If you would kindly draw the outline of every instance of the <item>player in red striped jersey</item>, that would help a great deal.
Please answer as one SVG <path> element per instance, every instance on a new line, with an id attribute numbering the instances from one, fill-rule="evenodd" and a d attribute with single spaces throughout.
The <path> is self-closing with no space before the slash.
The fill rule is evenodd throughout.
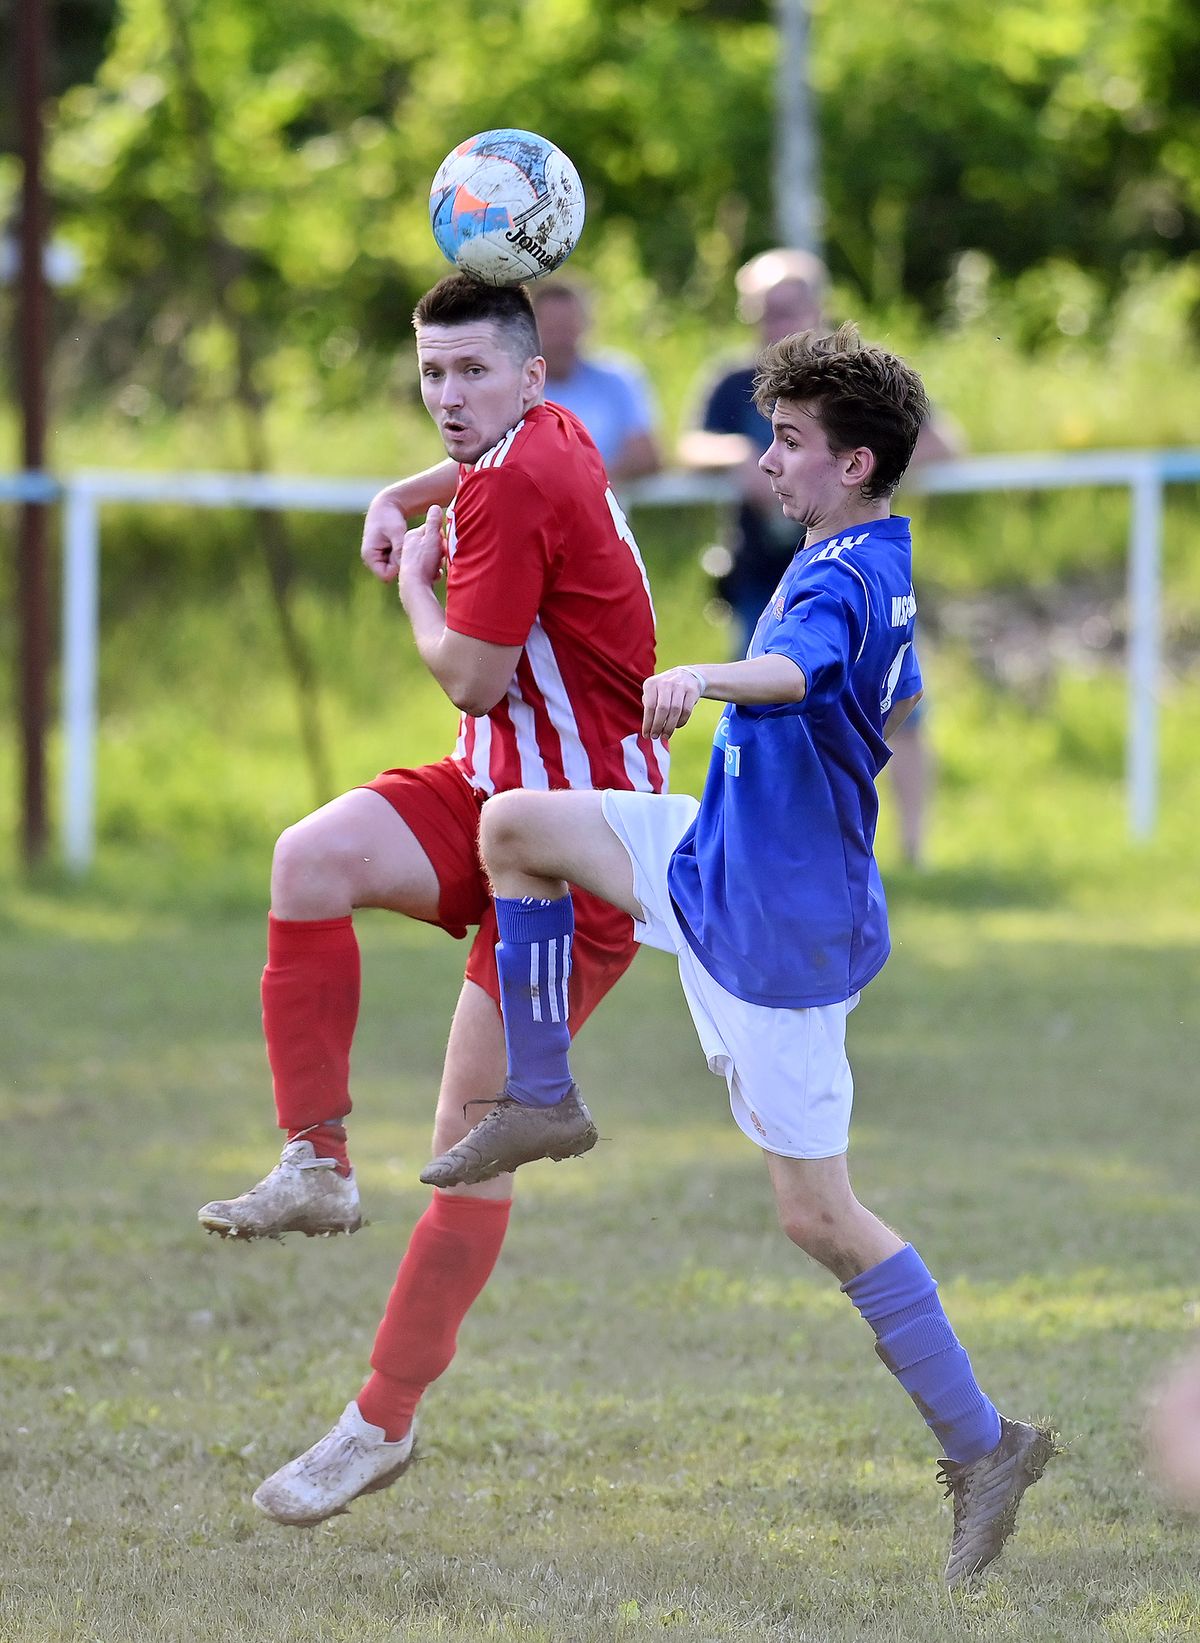
<path id="1" fill-rule="evenodd" d="M 441 434 L 449 459 L 380 493 L 367 514 L 362 558 L 381 580 L 396 579 L 420 658 L 462 714 L 455 752 L 434 766 L 391 770 L 326 805 L 281 835 L 273 861 L 263 1017 L 280 1127 L 288 1134 L 279 1165 L 246 1194 L 202 1208 L 201 1225 L 239 1239 L 355 1231 L 362 1221 L 343 1122 L 350 1110 L 349 1057 L 359 1004 L 359 954 L 351 915 L 356 907 L 382 907 L 435 924 L 460 937 L 478 925 L 451 1028 L 434 1126 L 435 1152 L 452 1146 L 503 1086 L 506 1063 L 496 964 L 496 920 L 476 848 L 479 812 L 488 795 L 511 788 L 664 790 L 667 768 L 666 744 L 642 736 L 642 681 L 654 669 L 654 615 L 644 565 L 594 445 L 576 417 L 543 399 L 544 365 L 527 292 L 451 275 L 424 296 L 413 314 L 423 399 Z M 513 1186 L 510 1175 L 474 1188 L 435 1192 L 410 1241 L 372 1351 L 372 1375 L 329 1435 L 263 1483 L 254 1502 L 280 1522 L 316 1522 L 401 1474 L 411 1455 L 415 1404 L 453 1356 L 458 1326 L 495 1266 L 507 1224 Z M 629 917 L 583 895 L 546 1002 L 578 1027 L 627 967 L 635 949 Z M 581 1103 L 568 1151 L 584 1150 L 596 1135 Z M 445 569 L 445 609 L 434 591 Z"/>

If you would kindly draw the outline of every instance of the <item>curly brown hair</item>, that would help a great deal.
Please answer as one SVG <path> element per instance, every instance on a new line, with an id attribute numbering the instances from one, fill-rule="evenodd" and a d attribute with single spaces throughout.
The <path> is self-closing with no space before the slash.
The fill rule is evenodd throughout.
<path id="1" fill-rule="evenodd" d="M 763 350 L 758 360 L 753 392 L 757 407 L 769 418 L 778 399 L 806 404 L 822 428 L 832 451 L 843 452 L 865 446 L 874 454 L 875 466 L 861 490 L 866 499 L 877 500 L 892 495 L 910 461 L 920 430 L 929 414 L 929 402 L 919 375 L 901 359 L 863 341 L 855 324 L 847 322 L 830 335 L 816 331 L 798 332 Z"/>
<path id="2" fill-rule="evenodd" d="M 446 276 L 422 296 L 413 313 L 413 326 L 455 326 L 483 322 L 494 324 L 509 352 L 521 361 L 540 354 L 540 342 L 528 291 L 523 284 L 492 286 L 461 273 Z"/>

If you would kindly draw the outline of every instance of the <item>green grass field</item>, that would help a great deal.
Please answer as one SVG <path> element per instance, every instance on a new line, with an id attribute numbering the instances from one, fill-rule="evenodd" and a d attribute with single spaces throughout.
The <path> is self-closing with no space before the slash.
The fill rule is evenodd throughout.
<path id="1" fill-rule="evenodd" d="M 85 883 L 0 869 L 0 1111 L 5 1121 L 9 1257 L 0 1283 L 3 1493 L 0 1515 L 0 1643 L 484 1643 L 569 1643 L 667 1637 L 838 1643 L 862 1639 L 1134 1640 L 1200 1636 L 1195 1524 L 1165 1507 L 1144 1475 L 1139 1436 L 1145 1390 L 1196 1329 L 1194 1110 L 1200 891 L 1195 683 L 1181 675 L 1164 698 L 1162 824 L 1153 844 L 1128 844 L 1121 788 L 1120 675 L 1055 672 L 1034 698 L 986 684 L 952 645 L 929 655 L 940 777 L 927 873 L 897 871 L 890 813 L 883 817 L 897 951 L 851 1023 L 859 1097 L 853 1151 L 859 1192 L 926 1254 L 987 1386 L 1007 1410 L 1053 1419 L 1070 1448 L 1030 1497 L 1011 1553 L 980 1593 L 951 1601 L 939 1584 L 949 1531 L 930 1439 L 838 1290 L 775 1231 L 762 1167 L 699 1058 L 670 964 L 648 953 L 580 1041 L 577 1064 L 606 1141 L 587 1161 L 528 1169 L 502 1265 L 462 1332 L 462 1354 L 425 1403 L 423 1461 L 403 1484 L 314 1532 L 278 1530 L 248 1505 L 257 1481 L 325 1431 L 360 1384 L 377 1318 L 424 1191 L 417 1182 L 461 948 L 383 914 L 362 918 L 367 988 L 356 1058 L 355 1148 L 373 1224 L 354 1240 L 231 1248 L 198 1233 L 195 1206 L 256 1179 L 276 1150 L 257 1017 L 263 890 L 272 834 L 309 802 L 268 622 L 248 576 L 217 606 L 151 592 L 106 626 L 99 864 Z M 418 680 L 388 602 L 365 582 L 349 603 L 306 593 L 301 613 L 326 665 L 324 708 L 338 782 L 445 749 L 453 717 Z M 660 551 L 655 565 L 665 658 L 720 653 L 691 556 Z M 676 785 L 695 789 L 706 761 L 703 725 L 677 738 Z"/>
<path id="2" fill-rule="evenodd" d="M 670 963 L 649 953 L 580 1042 L 576 1063 L 606 1138 L 588 1161 L 526 1170 L 502 1264 L 464 1329 L 459 1359 L 425 1401 L 423 1462 L 401 1484 L 315 1531 L 283 1531 L 257 1516 L 247 1500 L 259 1478 L 323 1432 L 359 1385 L 375 1323 L 408 1231 L 426 1197 L 416 1178 L 461 948 L 381 914 L 362 919 L 367 982 L 358 1048 L 355 1144 L 372 1224 L 354 1239 L 235 1248 L 198 1233 L 195 1205 L 254 1178 L 275 1149 L 255 1015 L 260 921 L 240 916 L 204 922 L 77 903 L 68 932 L 37 916 L 45 897 L 20 897 L 0 947 L 6 1151 L 0 1637 L 7 1643 L 151 1643 L 485 1639 L 581 1643 L 604 1639 L 1163 1639 L 1200 1634 L 1195 1525 L 1164 1508 L 1143 1473 L 1138 1434 L 1145 1387 L 1195 1326 L 1195 928 L 1164 904 L 1139 924 L 1046 906 L 1038 889 L 968 909 L 935 882 L 901 881 L 894 901 L 899 950 L 851 1024 L 859 1096 L 853 1154 L 860 1193 L 923 1249 L 987 1386 L 1007 1410 L 1053 1417 L 1071 1447 L 1027 1499 L 1020 1534 L 980 1593 L 951 1601 L 938 1582 L 950 1521 L 934 1480 L 933 1443 L 833 1284 L 775 1231 L 760 1160 L 728 1120 L 723 1087 L 699 1061 Z"/>
<path id="3" fill-rule="evenodd" d="M 0 1283 L 0 1643 L 593 1643 L 658 1638 L 806 1643 L 961 1639 L 1122 1643 L 1200 1636 L 1199 1523 L 1164 1506 L 1144 1472 L 1139 1438 L 1146 1387 L 1196 1332 L 1195 1100 L 1200 936 L 1197 578 L 1194 491 L 1174 495 L 1166 524 L 1167 611 L 1173 646 L 1162 693 L 1162 815 L 1154 841 L 1130 845 L 1122 791 L 1124 691 L 1114 653 L 1068 667 L 1047 654 L 1022 682 L 997 678 L 949 631 L 925 651 L 939 776 L 927 873 L 898 870 L 890 812 L 881 827 L 897 950 L 851 1023 L 858 1098 L 852 1155 L 860 1195 L 923 1250 L 988 1389 L 1012 1413 L 1052 1418 L 1070 1447 L 1028 1499 L 1017 1539 L 986 1587 L 951 1601 L 939 1583 L 951 1521 L 934 1480 L 934 1445 L 835 1286 L 775 1230 L 761 1162 L 729 1120 L 722 1085 L 703 1069 L 670 964 L 647 953 L 581 1039 L 576 1065 L 606 1140 L 587 1161 L 525 1171 L 502 1265 L 463 1330 L 461 1356 L 425 1402 L 422 1462 L 402 1484 L 315 1531 L 278 1530 L 248 1505 L 258 1480 L 325 1431 L 360 1384 L 376 1322 L 424 1191 L 417 1182 L 462 948 L 381 914 L 360 920 L 367 968 L 352 1138 L 373 1224 L 353 1240 L 230 1248 L 198 1233 L 195 1206 L 251 1183 L 277 1151 L 256 1015 L 270 840 L 313 802 L 253 547 L 239 521 L 113 513 L 107 528 L 97 868 L 80 884 L 52 865 L 26 879 L 13 864 L 11 797 L 0 847 L 0 1063 L 9 1255 Z M 322 714 L 336 786 L 447 750 L 455 716 L 420 677 L 391 598 L 354 570 L 353 520 L 302 523 L 299 620 L 320 661 Z M 1050 608 L 1074 578 L 1117 591 L 1126 523 L 1119 497 L 923 504 L 924 582 L 936 599 L 1030 585 Z M 703 513 L 637 522 L 656 585 L 664 663 L 724 654 L 695 557 L 717 522 Z M 1049 442 L 1057 413 L 1087 399 L 1048 375 L 1026 438 L 1016 376 L 978 407 L 998 445 Z M 353 429 L 310 448 L 322 472 L 393 465 Z M 712 714 L 676 739 L 674 785 L 697 790 Z M 1154 442 L 1179 438 L 1180 394 L 1139 427 Z M 119 443 L 94 453 L 81 434 L 70 460 L 123 461 Z M 0 793 L 16 790 L 11 736 L 0 745 Z M 961 413 L 949 351 L 935 391 Z M 196 465 L 219 465 L 197 432 Z"/>

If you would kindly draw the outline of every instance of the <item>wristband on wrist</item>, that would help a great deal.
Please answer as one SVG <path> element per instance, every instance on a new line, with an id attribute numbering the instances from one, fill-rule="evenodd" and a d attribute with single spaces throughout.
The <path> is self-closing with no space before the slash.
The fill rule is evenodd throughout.
<path id="1" fill-rule="evenodd" d="M 708 686 L 704 675 L 697 669 L 691 666 L 685 664 L 681 664 L 682 670 L 691 674 L 697 680 L 700 690 L 701 697 L 706 694 Z"/>

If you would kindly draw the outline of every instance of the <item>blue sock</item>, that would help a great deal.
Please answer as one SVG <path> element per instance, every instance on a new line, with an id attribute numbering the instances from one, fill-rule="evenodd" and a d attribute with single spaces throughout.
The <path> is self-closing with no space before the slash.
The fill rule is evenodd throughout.
<path id="1" fill-rule="evenodd" d="M 878 1355 L 907 1391 L 952 1462 L 971 1463 L 991 1451 L 1000 1440 L 1000 1416 L 978 1386 L 967 1355 L 954 1334 L 936 1293 L 938 1286 L 916 1250 L 910 1245 L 841 1286 L 876 1334 Z"/>
<path id="2" fill-rule="evenodd" d="M 571 896 L 557 900 L 495 897 L 499 941 L 496 954 L 508 1064 L 506 1093 L 525 1105 L 544 1106 L 554 1105 L 568 1095 L 572 1082 L 569 1066 L 568 985 L 574 917 Z"/>

